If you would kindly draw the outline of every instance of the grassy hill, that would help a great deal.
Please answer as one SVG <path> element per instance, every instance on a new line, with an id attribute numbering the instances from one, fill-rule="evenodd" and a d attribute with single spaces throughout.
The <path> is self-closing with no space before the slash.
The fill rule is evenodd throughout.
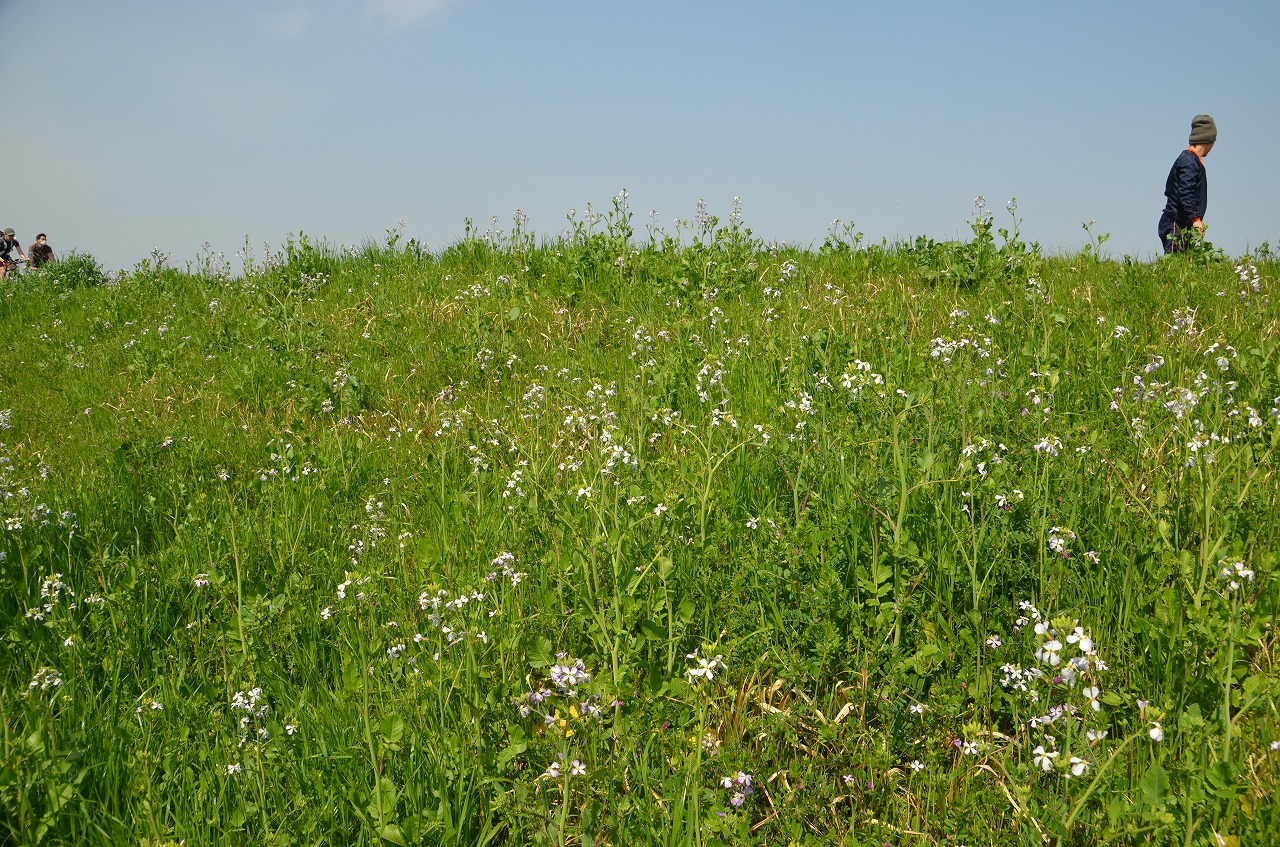
<path id="1" fill-rule="evenodd" d="M 0 715 L 0 831 L 10 844 L 1168 844 L 1267 844 L 1280 833 L 1275 449 L 1280 442 L 1277 265 L 1269 251 L 1234 261 L 1205 250 L 1152 263 L 1046 255 L 979 215 L 971 241 L 868 245 L 838 226 L 818 250 L 764 245 L 734 216 L 636 237 L 624 196 L 553 241 L 491 228 L 433 254 L 390 230 L 385 243 L 338 249 L 300 236 L 236 274 L 208 256 L 180 271 L 158 256 L 109 279 L 86 257 L 0 283 Z"/>

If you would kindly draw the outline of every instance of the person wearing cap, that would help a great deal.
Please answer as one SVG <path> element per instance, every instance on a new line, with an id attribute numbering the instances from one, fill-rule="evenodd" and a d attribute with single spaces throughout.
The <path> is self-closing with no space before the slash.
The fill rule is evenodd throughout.
<path id="1" fill-rule="evenodd" d="M 1168 175 L 1165 188 L 1166 206 L 1159 220 L 1158 233 L 1165 253 L 1183 252 L 1193 230 L 1203 235 L 1206 228 L 1203 220 L 1207 207 L 1207 173 L 1203 160 L 1215 145 L 1217 132 L 1214 119 L 1205 113 L 1193 117 L 1187 148 L 1179 154 Z"/>
<path id="2" fill-rule="evenodd" d="M 28 251 L 29 261 L 32 267 L 38 267 L 44 264 L 56 261 L 56 258 L 52 249 L 47 243 L 47 237 L 45 233 L 40 233 L 33 244 L 29 246 Z"/>
<path id="3" fill-rule="evenodd" d="M 15 247 L 20 257 L 24 262 L 27 258 L 12 228 L 6 228 L 0 238 L 0 279 L 4 278 L 12 261 L 11 254 Z"/>

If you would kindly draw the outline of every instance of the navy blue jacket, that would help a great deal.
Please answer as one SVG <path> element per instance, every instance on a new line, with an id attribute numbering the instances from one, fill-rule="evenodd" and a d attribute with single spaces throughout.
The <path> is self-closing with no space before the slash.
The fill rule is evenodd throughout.
<path id="1" fill-rule="evenodd" d="M 1189 228 L 1195 221 L 1204 218 L 1207 207 L 1207 174 L 1205 166 L 1197 154 L 1189 148 L 1181 153 L 1175 161 L 1166 180 L 1165 193 L 1167 201 L 1161 223 L 1163 227 L 1166 223 L 1181 228 Z"/>

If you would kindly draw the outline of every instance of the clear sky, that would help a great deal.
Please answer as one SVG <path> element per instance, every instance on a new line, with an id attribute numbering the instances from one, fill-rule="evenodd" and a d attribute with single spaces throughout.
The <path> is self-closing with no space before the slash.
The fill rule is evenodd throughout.
<path id="1" fill-rule="evenodd" d="M 819 245 L 834 218 L 855 222 L 868 238 L 965 237 L 975 195 L 985 195 L 1001 226 L 1009 224 L 1005 201 L 1017 196 L 1025 234 L 1056 253 L 1084 245 L 1083 221 L 1111 234 L 1106 253 L 1152 258 L 1165 178 L 1197 112 L 1213 114 L 1221 136 L 1209 158 L 1209 238 L 1232 254 L 1280 237 L 1280 1 L 1124 2 L 781 2 L 545 0 L 0 0 L 0 76 L 6 87 L 0 226 L 14 226 L 25 248 L 43 230 L 56 250 L 88 250 L 110 268 L 130 268 L 158 247 L 180 267 L 207 243 L 231 257 L 249 238 L 258 254 L 300 230 L 334 244 L 362 244 L 405 220 L 407 233 L 436 250 L 462 237 L 464 217 L 508 227 L 518 206 L 538 234 L 558 235 L 570 209 L 605 206 L 627 187 L 640 232 L 653 209 L 661 226 L 692 217 L 700 197 L 723 219 L 740 195 L 746 224 L 766 240 Z"/>

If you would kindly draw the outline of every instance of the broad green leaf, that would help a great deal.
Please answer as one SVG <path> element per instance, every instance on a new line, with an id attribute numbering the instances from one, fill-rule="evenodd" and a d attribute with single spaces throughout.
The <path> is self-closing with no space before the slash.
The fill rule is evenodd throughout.
<path id="1" fill-rule="evenodd" d="M 1140 782 L 1140 787 L 1145 805 L 1155 808 L 1162 806 L 1170 785 L 1168 775 L 1162 766 L 1156 761 L 1145 773 Z"/>

